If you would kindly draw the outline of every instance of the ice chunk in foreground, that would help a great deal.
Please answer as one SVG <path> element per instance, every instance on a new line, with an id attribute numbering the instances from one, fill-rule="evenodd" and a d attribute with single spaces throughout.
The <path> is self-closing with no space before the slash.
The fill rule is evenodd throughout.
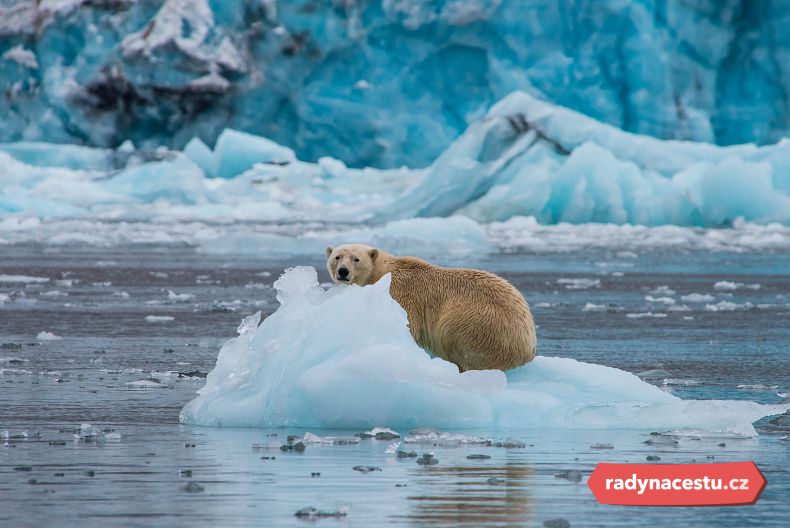
<path id="1" fill-rule="evenodd" d="M 405 311 L 389 296 L 389 276 L 369 287 L 345 286 L 325 290 L 318 286 L 316 270 L 308 266 L 290 269 L 274 283 L 281 307 L 258 327 L 242 324 L 239 336 L 226 342 L 198 397 L 186 405 L 179 416 L 183 423 L 211 426 L 242 427 L 286 426 L 358 429 L 385 426 L 402 429 L 420 426 L 443 428 L 514 428 L 627 429 L 689 428 L 755 434 L 751 423 L 763 416 L 782 413 L 790 404 L 764 405 L 748 401 L 682 400 L 621 370 L 557 357 L 538 357 L 526 366 L 505 373 L 498 371 L 474 371 L 459 373 L 456 365 L 429 356 L 415 344 L 408 330 Z"/>

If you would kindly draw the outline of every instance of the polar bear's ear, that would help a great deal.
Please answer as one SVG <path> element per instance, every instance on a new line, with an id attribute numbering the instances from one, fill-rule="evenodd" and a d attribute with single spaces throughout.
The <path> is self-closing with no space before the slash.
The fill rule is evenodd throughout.
<path id="1" fill-rule="evenodd" d="M 377 249 L 372 249 L 367 252 L 372 260 L 375 261 L 379 255 L 379 250 Z"/>
<path id="2" fill-rule="evenodd" d="M 326 253 L 327 259 L 330 256 L 333 251 L 334 248 L 330 246 L 326 248 Z"/>

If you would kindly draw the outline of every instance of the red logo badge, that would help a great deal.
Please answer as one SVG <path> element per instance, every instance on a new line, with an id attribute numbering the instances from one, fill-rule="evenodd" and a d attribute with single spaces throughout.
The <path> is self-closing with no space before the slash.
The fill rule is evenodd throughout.
<path id="1" fill-rule="evenodd" d="M 729 463 L 694 464 L 631 464 L 599 463 L 588 480 L 588 485 L 599 502 L 604 504 L 640 506 L 713 506 L 754 504 L 767 484 L 766 479 L 753 462 L 733 462 Z"/>

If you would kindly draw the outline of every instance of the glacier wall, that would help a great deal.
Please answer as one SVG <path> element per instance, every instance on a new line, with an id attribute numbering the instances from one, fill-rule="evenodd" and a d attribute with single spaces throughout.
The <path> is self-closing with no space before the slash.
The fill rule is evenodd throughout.
<path id="1" fill-rule="evenodd" d="M 726 144 L 748 142 L 771 143 L 786 135 L 790 124 L 790 30 L 790 3 L 770 0 L 530 0 L 383 0 L 379 1 L 173 0 L 6 0 L 0 3 L 0 112 L 3 118 L 0 141 L 30 140 L 116 147 L 128 139 L 139 147 L 183 148 L 195 135 L 212 147 L 222 129 L 231 128 L 264 136 L 293 149 L 300 159 L 312 161 L 329 154 L 353 167 L 426 166 L 489 107 L 513 90 L 522 90 L 629 131 L 661 138 L 691 139 Z"/>

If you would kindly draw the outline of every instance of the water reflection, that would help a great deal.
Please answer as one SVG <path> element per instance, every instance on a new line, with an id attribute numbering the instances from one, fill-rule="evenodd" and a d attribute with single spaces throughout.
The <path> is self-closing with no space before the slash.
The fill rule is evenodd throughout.
<path id="1" fill-rule="evenodd" d="M 484 465 L 433 467 L 414 470 L 414 479 L 419 482 L 422 493 L 408 497 L 410 513 L 403 517 L 415 525 L 434 526 L 466 526 L 475 527 L 494 524 L 515 525 L 530 524 L 534 519 L 534 500 L 531 490 L 533 486 L 533 469 L 522 462 L 506 461 L 506 465 L 488 466 Z"/>

